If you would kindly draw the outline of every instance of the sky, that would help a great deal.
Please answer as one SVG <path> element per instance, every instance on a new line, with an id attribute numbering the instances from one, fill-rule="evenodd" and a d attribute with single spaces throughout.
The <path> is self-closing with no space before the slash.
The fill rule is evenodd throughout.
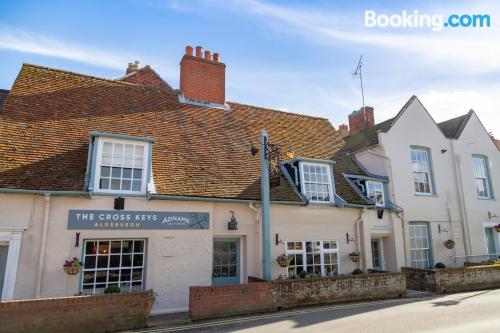
<path id="1" fill-rule="evenodd" d="M 417 95 L 437 122 L 465 114 L 472 108 L 479 116 L 487 130 L 500 137 L 500 120 L 498 102 L 500 91 L 500 22 L 496 20 L 500 11 L 500 3 L 492 1 L 406 1 L 329 1 L 209 0 L 47 1 L 18 1 L 2 2 L 0 17 L 0 88 L 10 89 L 23 63 L 30 63 L 108 78 L 117 78 L 124 74 L 128 62 L 139 60 L 141 65 L 150 64 L 171 86 L 178 87 L 179 63 L 186 45 L 198 46 L 219 53 L 226 66 L 226 98 L 232 101 L 328 118 L 335 127 L 347 121 L 348 114 L 362 106 L 360 80 L 351 77 L 359 58 L 363 54 L 363 78 L 366 105 L 375 107 L 375 120 L 379 122 L 394 116 L 412 95 Z M 458 28 L 435 31 L 429 28 L 364 27 L 364 17 L 366 9 L 388 15 L 417 10 L 422 14 L 489 14 L 492 25 L 488 28 Z"/>

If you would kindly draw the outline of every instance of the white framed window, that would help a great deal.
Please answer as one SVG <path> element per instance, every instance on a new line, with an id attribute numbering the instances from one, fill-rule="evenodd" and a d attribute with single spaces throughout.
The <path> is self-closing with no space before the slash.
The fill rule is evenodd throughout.
<path id="1" fill-rule="evenodd" d="M 99 138 L 97 149 L 94 191 L 99 192 L 123 194 L 145 194 L 147 186 L 147 178 L 148 162 L 149 152 L 148 154 L 149 143 L 140 141 Z"/>
<path id="2" fill-rule="evenodd" d="M 337 241 L 324 240 L 322 241 L 292 241 L 286 242 L 286 253 L 290 261 L 288 268 L 288 277 L 298 277 L 301 271 L 307 271 L 312 276 L 333 276 L 339 274 L 339 250 Z"/>
<path id="3" fill-rule="evenodd" d="M 411 147 L 411 160 L 412 166 L 415 191 L 418 194 L 434 194 L 432 179 L 432 172 L 429 155 L 429 151 L 425 148 L 421 148 Z"/>
<path id="4" fill-rule="evenodd" d="M 381 207 L 385 206 L 385 202 L 384 189 L 382 182 L 372 181 L 366 181 L 366 191 L 367 197 L 374 201 L 376 206 Z"/>
<path id="5" fill-rule="evenodd" d="M 476 189 L 478 198 L 485 199 L 491 199 L 491 185 L 489 177 L 488 166 L 487 158 L 485 156 L 477 155 L 473 155 L 473 162 L 475 182 Z"/>
<path id="6" fill-rule="evenodd" d="M 331 169 L 330 165 L 326 164 L 305 162 L 300 162 L 301 180 L 301 185 L 302 193 L 312 202 L 333 202 L 333 190 Z"/>
<path id="7" fill-rule="evenodd" d="M 410 222 L 409 227 L 410 244 L 411 262 L 411 267 L 418 268 L 429 268 L 431 265 L 430 244 L 429 239 L 428 227 L 427 223 L 414 223 Z"/>
<path id="8" fill-rule="evenodd" d="M 100 240 L 86 240 L 84 244 L 83 271 L 83 277 L 81 280 L 81 291 L 84 293 L 102 293 L 107 286 L 118 285 L 122 291 L 135 291 L 142 290 L 144 285 L 145 249 L 145 239 L 116 239 Z"/>

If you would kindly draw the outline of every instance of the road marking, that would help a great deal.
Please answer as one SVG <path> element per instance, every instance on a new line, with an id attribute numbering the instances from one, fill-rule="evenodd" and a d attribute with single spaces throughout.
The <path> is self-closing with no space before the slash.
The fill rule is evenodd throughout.
<path id="1" fill-rule="evenodd" d="M 205 328 L 235 323 L 247 322 L 259 320 L 277 318 L 310 313 L 356 308 L 366 306 L 386 304 L 397 303 L 406 303 L 417 302 L 432 298 L 434 297 L 421 297 L 412 299 L 408 298 L 395 299 L 380 301 L 366 302 L 350 304 L 326 306 L 296 310 L 287 310 L 277 313 L 256 315 L 245 317 L 238 317 L 196 324 L 187 324 L 179 326 L 160 328 L 155 328 L 138 331 L 135 332 L 148 333 L 157 333 L 181 331 L 186 330 L 200 328 Z"/>

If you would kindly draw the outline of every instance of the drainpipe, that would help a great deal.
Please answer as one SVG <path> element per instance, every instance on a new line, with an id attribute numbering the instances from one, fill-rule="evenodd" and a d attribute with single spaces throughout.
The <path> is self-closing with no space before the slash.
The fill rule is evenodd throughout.
<path id="1" fill-rule="evenodd" d="M 468 218 L 466 209 L 465 205 L 464 192 L 462 184 L 462 176 L 460 163 L 461 163 L 461 155 L 455 155 L 455 149 L 453 140 L 451 140 L 452 155 L 453 161 L 456 180 L 459 190 L 460 210 L 462 223 L 461 223 L 465 253 L 467 255 L 471 254 L 471 248 L 469 232 Z"/>
<path id="2" fill-rule="evenodd" d="M 408 251 L 408 247 L 406 233 L 406 227 L 404 214 L 400 212 L 398 212 L 397 211 L 396 216 L 400 218 L 402 227 L 403 244 L 404 252 L 405 266 L 408 267 L 409 267 L 408 262 L 408 255 L 407 257 Z"/>
<path id="3" fill-rule="evenodd" d="M 360 243 L 359 245 L 360 239 L 360 223 L 363 221 L 362 216 L 362 210 L 360 210 L 359 218 L 355 221 L 355 225 L 356 241 L 356 252 L 360 253 Z M 363 260 L 359 260 L 357 264 L 357 268 L 360 269 L 362 264 L 361 261 Z"/>
<path id="4" fill-rule="evenodd" d="M 39 258 L 37 268 L 35 284 L 35 293 L 34 298 L 40 298 L 41 290 L 42 275 L 44 266 L 47 234 L 50 208 L 51 198 L 49 193 L 44 194 L 44 214 L 42 228 L 41 242 L 39 252 Z"/>
<path id="5" fill-rule="evenodd" d="M 262 251 L 263 273 L 263 279 L 269 282 L 272 278 L 271 271 L 270 237 L 270 210 L 269 175 L 267 152 L 267 148 L 268 136 L 266 130 L 260 130 L 260 149 L 261 171 L 261 190 L 262 212 Z"/>

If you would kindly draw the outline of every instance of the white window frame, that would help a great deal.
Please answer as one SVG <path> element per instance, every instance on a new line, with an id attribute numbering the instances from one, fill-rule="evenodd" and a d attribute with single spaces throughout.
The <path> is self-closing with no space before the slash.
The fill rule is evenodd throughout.
<path id="1" fill-rule="evenodd" d="M 429 233 L 429 224 L 424 224 L 422 223 L 412 224 L 410 222 L 409 227 L 410 251 L 410 259 L 411 267 L 418 268 L 430 268 L 432 261 L 431 254 L 431 241 Z M 415 263 L 425 263 L 425 261 L 421 259 L 413 259 L 413 251 L 425 251 L 426 253 L 427 265 L 423 266 Z M 422 230 L 425 230 L 425 238 L 427 241 L 427 247 L 425 247 L 423 243 Z M 418 235 L 415 233 L 416 229 L 420 229 Z M 419 240 L 420 244 L 417 244 L 417 240 Z"/>
<path id="2" fill-rule="evenodd" d="M 8 245 L 8 249 L 2 292 L 0 298 L 1 301 L 11 300 L 14 298 L 14 294 L 20 254 L 22 235 L 22 231 L 9 231 L 0 229 L 0 245 Z"/>
<path id="3" fill-rule="evenodd" d="M 473 155 L 473 169 L 475 184 L 476 194 L 479 199 L 492 199 L 492 194 L 491 183 L 488 165 L 488 158 L 483 155 Z M 484 196 L 480 195 L 477 182 L 479 180 L 484 180 L 486 186 L 485 187 L 487 194 Z M 482 165 L 483 170 L 481 171 L 484 173 L 484 177 L 476 173 L 476 161 L 480 161 Z"/>
<path id="4" fill-rule="evenodd" d="M 340 261 L 340 247 L 339 249 L 340 242 L 336 240 L 323 240 L 319 241 L 315 240 L 316 241 L 286 241 L 284 245 L 285 245 L 285 252 L 287 256 L 295 254 L 296 255 L 302 255 L 302 267 L 303 271 L 307 271 L 307 254 L 306 243 L 309 242 L 313 243 L 316 242 L 320 242 L 320 260 L 321 276 L 326 276 L 325 271 L 324 254 L 329 253 L 337 253 L 337 270 L 335 276 L 340 275 L 341 259 Z M 302 243 L 302 250 L 288 250 L 288 243 Z M 337 248 L 333 249 L 324 249 L 323 242 L 335 242 Z M 289 276 L 288 267 L 287 269 L 287 276 Z M 326 265 L 332 265 L 331 264 Z"/>
<path id="5" fill-rule="evenodd" d="M 332 170 L 331 165 L 326 163 L 308 162 L 299 162 L 300 172 L 300 180 L 301 190 L 302 194 L 308 198 L 311 203 L 330 203 L 334 202 L 334 198 Z M 330 200 L 329 201 L 315 200 L 309 199 L 306 193 L 305 189 L 304 166 L 306 165 L 311 166 L 315 166 L 323 167 L 327 169 L 328 181 L 329 196 Z M 311 182 L 306 183 L 313 183 L 325 185 L 325 183 Z"/>
<path id="6" fill-rule="evenodd" d="M 422 174 L 426 174 L 428 180 L 429 192 L 421 192 L 414 188 L 416 195 L 428 195 L 430 196 L 435 195 L 435 190 L 433 180 L 433 171 L 432 167 L 430 150 L 424 147 L 420 147 L 410 146 L 410 156 L 412 172 L 412 179 L 413 187 L 415 187 L 415 173 Z M 413 164 L 414 160 L 412 154 L 415 150 L 415 152 L 425 153 L 427 157 L 427 171 L 414 171 Z"/>
<path id="7" fill-rule="evenodd" d="M 94 294 L 96 293 L 96 285 L 105 283 L 107 288 L 111 284 L 115 284 L 119 285 L 122 291 L 131 291 L 133 290 L 132 282 L 138 282 L 138 280 L 132 280 L 133 269 L 142 269 L 140 291 L 145 289 L 146 262 L 147 244 L 146 239 L 140 238 L 118 238 L 116 239 L 85 239 L 83 243 L 83 256 L 82 261 L 83 263 L 82 276 L 80 284 L 80 291 L 84 293 L 88 291 Z M 86 247 L 88 242 L 104 242 L 108 242 L 111 249 L 111 242 L 115 242 L 118 241 L 122 242 L 127 241 L 143 241 L 143 252 L 135 252 L 134 248 L 130 254 L 131 258 L 131 266 L 122 266 L 122 257 L 124 253 L 120 249 L 120 264 L 116 267 L 110 267 L 110 259 L 111 255 L 119 255 L 117 254 L 107 253 L 108 260 L 107 267 L 103 268 L 97 268 L 98 260 L 98 253 L 90 255 L 86 253 Z M 120 271 L 124 268 L 132 270 L 131 271 L 130 285 L 128 290 L 124 289 L 121 285 L 121 273 L 117 282 L 109 282 L 109 270 L 116 270 Z M 89 285 L 88 283 L 84 283 L 84 278 L 85 272 L 92 272 L 96 273 L 99 271 L 107 271 L 106 282 L 96 283 L 96 277 L 94 277 L 94 281 L 92 284 L 93 289 L 83 289 L 84 284 Z M 95 268 L 85 268 L 85 261 L 88 257 L 92 257 L 96 257 Z M 142 266 L 133 266 L 134 255 L 142 253 Z M 98 247 L 97 252 L 100 251 Z M 128 253 L 124 254 L 128 256 Z"/>
<path id="8" fill-rule="evenodd" d="M 386 203 L 385 198 L 385 194 L 384 185 L 382 182 L 367 180 L 365 185 L 366 187 L 366 193 L 367 197 L 374 201 L 376 206 L 379 207 L 385 207 Z M 377 203 L 376 196 L 377 190 L 373 191 L 375 195 L 373 199 L 370 195 L 370 191 L 369 189 L 370 185 L 377 186 L 375 187 L 380 186 L 380 190 L 382 197 L 382 203 Z"/>
<path id="9" fill-rule="evenodd" d="M 96 160 L 94 173 L 94 177 L 93 192 L 97 194 L 102 193 L 107 194 L 130 195 L 145 195 L 147 190 L 148 173 L 150 166 L 149 155 L 150 143 L 142 141 L 134 140 L 117 139 L 113 138 L 101 137 L 97 138 Z M 144 150 L 142 170 L 141 189 L 140 191 L 124 190 L 100 189 L 101 167 L 102 163 L 103 147 L 105 142 L 128 144 L 139 145 L 143 146 Z"/>

